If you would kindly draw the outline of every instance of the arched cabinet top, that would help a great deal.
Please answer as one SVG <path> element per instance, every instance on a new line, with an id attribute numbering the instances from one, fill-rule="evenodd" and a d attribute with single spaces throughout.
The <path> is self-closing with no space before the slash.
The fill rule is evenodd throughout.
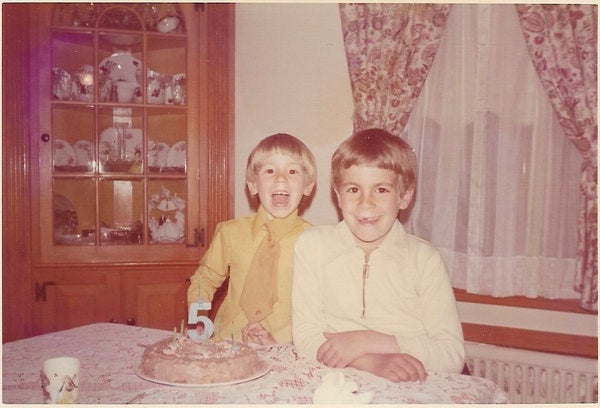
<path id="1" fill-rule="evenodd" d="M 154 3 L 67 3 L 55 5 L 51 24 L 56 27 L 75 27 L 120 30 L 158 32 L 163 33 L 186 34 L 186 23 L 180 6 L 176 4 Z"/>

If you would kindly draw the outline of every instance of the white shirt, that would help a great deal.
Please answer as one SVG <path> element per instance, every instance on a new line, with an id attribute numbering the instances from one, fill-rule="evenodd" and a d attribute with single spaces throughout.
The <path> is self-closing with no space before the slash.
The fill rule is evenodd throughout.
<path id="1" fill-rule="evenodd" d="M 445 267 L 438 251 L 428 242 L 406 233 L 401 224 L 397 221 L 379 247 L 367 258 L 344 221 L 336 225 L 312 227 L 300 235 L 295 247 L 292 295 L 292 325 L 293 341 L 299 352 L 315 360 L 317 351 L 325 339 L 322 332 L 341 332 L 353 330 L 372 330 L 395 336 L 401 352 L 409 354 L 421 361 L 427 370 L 438 372 L 460 372 L 464 364 L 463 336 L 453 292 Z M 363 269 L 368 263 L 368 276 L 364 281 L 364 318 L 363 313 Z"/>

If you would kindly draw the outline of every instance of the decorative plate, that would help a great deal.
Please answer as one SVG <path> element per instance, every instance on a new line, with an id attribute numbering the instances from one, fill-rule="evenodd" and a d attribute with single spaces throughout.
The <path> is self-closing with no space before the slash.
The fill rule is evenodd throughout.
<path id="1" fill-rule="evenodd" d="M 73 145 L 73 149 L 75 153 L 76 160 L 77 166 L 83 166 L 90 167 L 94 159 L 94 146 L 92 142 L 87 140 L 79 140 Z"/>
<path id="2" fill-rule="evenodd" d="M 150 141 L 148 145 L 148 167 L 161 167 L 166 164 L 167 156 L 170 150 L 170 146 L 166 143 L 162 142 Z"/>
<path id="3" fill-rule="evenodd" d="M 56 167 L 68 167 L 75 166 L 77 162 L 75 152 L 73 148 L 69 143 L 64 140 L 60 139 L 55 139 L 53 145 L 53 165 Z"/>
<path id="4" fill-rule="evenodd" d="M 269 372 L 271 368 L 269 364 L 265 361 L 264 368 L 253 375 L 246 378 L 224 382 L 204 384 L 184 383 L 175 383 L 167 381 L 152 378 L 141 373 L 139 367 L 136 371 L 136 375 L 145 380 L 156 383 L 166 385 L 180 387 L 210 387 L 231 385 L 238 384 L 255 380 L 265 375 Z"/>
<path id="5" fill-rule="evenodd" d="M 166 165 L 168 166 L 185 168 L 186 162 L 186 141 L 181 141 L 174 144 L 169 151 L 167 156 Z"/>

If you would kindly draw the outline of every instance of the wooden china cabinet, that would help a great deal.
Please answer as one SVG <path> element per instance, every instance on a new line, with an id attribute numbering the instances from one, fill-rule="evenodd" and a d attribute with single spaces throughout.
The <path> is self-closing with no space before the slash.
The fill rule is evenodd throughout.
<path id="1" fill-rule="evenodd" d="M 3 211 L 3 237 L 28 226 L 23 272 L 31 276 L 15 278 L 10 271 L 3 270 L 3 283 L 31 297 L 17 302 L 31 312 L 19 312 L 30 326 L 21 333 L 5 334 L 4 341 L 98 322 L 112 322 L 171 330 L 187 317 L 186 293 L 190 277 L 209 243 L 217 223 L 232 216 L 233 70 L 234 6 L 230 4 L 154 3 L 47 3 L 9 6 L 3 9 L 3 34 L 27 39 L 28 54 L 14 46 L 5 46 L 2 55 L 16 58 L 16 66 L 3 76 L 3 101 L 12 89 L 21 94 L 24 113 L 3 110 L 8 122 L 3 124 L 3 154 L 16 178 L 4 179 L 3 194 L 27 182 L 28 193 L 17 196 L 18 205 L 30 209 L 29 221 L 18 224 Z M 20 137 L 10 131 L 22 127 L 27 134 L 26 158 L 9 145 Z M 3 269 L 15 264 L 15 245 L 3 245 Z M 29 22 L 25 27 L 6 21 L 15 14 L 26 16 Z M 5 322 L 12 316 L 3 315 L 5 331 L 15 326 Z M 20 81 L 27 91 L 21 92 L 13 81 Z"/>

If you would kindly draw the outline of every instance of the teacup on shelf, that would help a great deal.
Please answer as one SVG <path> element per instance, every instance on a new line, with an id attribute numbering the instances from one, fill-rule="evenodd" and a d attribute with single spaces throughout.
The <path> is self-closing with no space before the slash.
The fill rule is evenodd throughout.
<path id="1" fill-rule="evenodd" d="M 132 102 L 136 93 L 136 89 L 140 87 L 136 82 L 116 81 L 113 86 L 116 86 L 117 96 L 117 101 L 120 103 L 128 103 Z"/>
<path id="2" fill-rule="evenodd" d="M 56 67 L 52 69 L 52 90 L 53 98 L 61 100 L 70 100 L 73 87 L 73 81 L 71 76 L 69 72 L 61 68 Z"/>
<path id="3" fill-rule="evenodd" d="M 166 33 L 171 32 L 175 30 L 179 27 L 181 22 L 179 18 L 175 16 L 168 16 L 163 18 L 156 24 L 156 28 L 158 32 Z"/>
<path id="4" fill-rule="evenodd" d="M 161 74 L 154 71 L 148 70 L 147 81 L 147 102 L 150 104 L 165 104 L 165 89 L 163 85 L 163 79 Z"/>
<path id="5" fill-rule="evenodd" d="M 89 102 L 93 101 L 94 83 L 94 68 L 90 65 L 83 65 L 79 70 L 79 71 L 74 74 L 73 79 L 72 96 L 74 100 Z"/>

